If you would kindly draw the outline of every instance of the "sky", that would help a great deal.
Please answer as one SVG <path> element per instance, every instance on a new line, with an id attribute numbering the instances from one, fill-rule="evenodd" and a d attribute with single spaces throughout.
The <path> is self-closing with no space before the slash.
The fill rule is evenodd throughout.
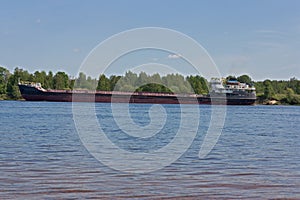
<path id="1" fill-rule="evenodd" d="M 102 42 L 116 34 L 132 29 L 147 27 L 158 27 L 175 30 L 188 36 L 197 42 L 205 49 L 216 65 L 222 76 L 247 74 L 257 81 L 268 79 L 286 80 L 293 77 L 300 78 L 300 0 L 228 0 L 224 1 L 218 0 L 189 0 L 185 1 L 167 0 L 153 0 L 149 1 L 137 0 L 89 0 L 85 1 L 79 0 L 0 0 L 0 65 L 12 71 L 17 67 L 25 69 L 31 72 L 38 70 L 53 71 L 51 72 L 64 71 L 71 75 L 76 76 L 83 62 L 94 48 Z M 180 55 L 158 51 L 145 51 L 142 55 L 138 53 L 134 56 L 130 56 L 122 62 L 114 62 L 120 65 L 111 68 L 110 73 L 121 74 L 130 65 L 140 65 L 151 62 L 178 67 L 187 74 L 195 73 L 185 66 L 184 62 L 180 61 Z"/>

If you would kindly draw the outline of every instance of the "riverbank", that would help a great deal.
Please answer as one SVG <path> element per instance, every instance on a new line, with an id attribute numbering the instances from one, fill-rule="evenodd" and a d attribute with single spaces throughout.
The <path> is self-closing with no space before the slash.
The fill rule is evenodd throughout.
<path id="1" fill-rule="evenodd" d="M 267 98 L 262 94 L 258 94 L 257 97 L 257 101 L 256 103 L 264 105 L 300 105 L 300 95 L 293 93 L 289 92 L 291 93 L 283 94 L 275 94 L 270 97 L 271 98 Z"/>

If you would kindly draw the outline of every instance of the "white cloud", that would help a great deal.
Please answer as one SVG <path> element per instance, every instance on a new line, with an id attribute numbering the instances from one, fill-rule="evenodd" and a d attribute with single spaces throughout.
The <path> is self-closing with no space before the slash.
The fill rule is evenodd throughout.
<path id="1" fill-rule="evenodd" d="M 41 19 L 36 19 L 35 23 L 36 22 L 38 24 L 42 23 L 41 22 Z"/>
<path id="2" fill-rule="evenodd" d="M 281 39 L 289 37 L 289 35 L 287 33 L 275 30 L 272 30 L 262 29 L 260 30 L 255 30 L 254 32 L 259 38 L 270 39 L 279 39 L 279 38 Z"/>
<path id="3" fill-rule="evenodd" d="M 253 50 L 255 49 L 264 50 L 264 52 L 267 48 L 272 49 L 279 49 L 284 47 L 284 43 L 282 41 L 276 40 L 268 40 L 264 39 L 266 40 L 258 40 L 250 41 L 247 43 L 248 47 L 248 48 L 252 48 Z"/>
<path id="4" fill-rule="evenodd" d="M 266 33 L 271 34 L 275 33 L 275 34 L 279 33 L 283 33 L 282 32 L 274 30 L 266 29 L 260 29 L 258 30 L 254 30 L 254 32 L 259 33 Z"/>
<path id="5" fill-rule="evenodd" d="M 79 48 L 75 48 L 72 50 L 75 54 L 76 53 L 80 52 L 80 49 Z"/>
<path id="6" fill-rule="evenodd" d="M 169 57 L 167 58 L 172 59 L 178 59 L 182 57 L 180 54 L 171 54 L 167 56 Z"/>

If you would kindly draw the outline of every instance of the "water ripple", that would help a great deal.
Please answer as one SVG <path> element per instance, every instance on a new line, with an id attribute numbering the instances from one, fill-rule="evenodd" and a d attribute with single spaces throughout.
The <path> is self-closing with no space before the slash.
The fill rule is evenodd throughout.
<path id="1" fill-rule="evenodd" d="M 199 148 L 208 126 L 210 110 L 208 106 L 201 106 L 201 115 L 202 119 L 197 136 L 194 142 L 185 154 L 173 164 L 158 171 L 146 174 L 131 174 L 115 171 L 105 166 L 93 158 L 86 150 L 81 143 L 75 129 L 72 117 L 71 104 L 67 103 L 1 101 L 0 120 L 0 199 L 208 199 L 240 199 L 244 198 L 257 199 L 300 199 L 300 150 L 299 146 L 300 138 L 300 107 L 281 107 L 255 106 L 251 107 L 229 106 L 224 131 L 212 152 L 204 159 L 198 159 Z M 166 144 L 174 137 L 173 133 L 178 126 L 168 118 L 167 132 L 149 140 L 136 140 L 128 137 L 118 129 L 109 117 L 109 113 L 97 113 L 97 117 L 105 119 L 106 130 L 110 130 L 109 135 L 110 139 L 117 141 L 121 147 L 130 151 L 147 151 L 152 148 L 160 148 Z M 147 125 L 149 118 L 140 116 L 138 111 L 142 105 L 138 109 L 134 109 L 134 121 Z M 96 104 L 96 110 L 100 112 L 107 109 L 107 104 Z"/>

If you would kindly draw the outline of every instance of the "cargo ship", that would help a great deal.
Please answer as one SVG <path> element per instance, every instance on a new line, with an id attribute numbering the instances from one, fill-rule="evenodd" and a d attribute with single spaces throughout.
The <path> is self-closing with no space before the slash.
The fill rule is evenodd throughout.
<path id="1" fill-rule="evenodd" d="M 210 81 L 210 90 L 209 94 L 202 95 L 200 94 L 185 94 L 165 93 L 143 92 L 131 92 L 86 90 L 63 90 L 43 89 L 40 83 L 24 82 L 19 82 L 18 85 L 23 98 L 28 101 L 45 101 L 68 102 L 89 102 L 112 103 L 133 103 L 156 104 L 204 104 L 249 105 L 255 104 L 256 96 L 255 88 L 245 83 L 241 83 L 236 80 L 230 80 L 225 82 L 221 79 L 215 78 Z"/>

